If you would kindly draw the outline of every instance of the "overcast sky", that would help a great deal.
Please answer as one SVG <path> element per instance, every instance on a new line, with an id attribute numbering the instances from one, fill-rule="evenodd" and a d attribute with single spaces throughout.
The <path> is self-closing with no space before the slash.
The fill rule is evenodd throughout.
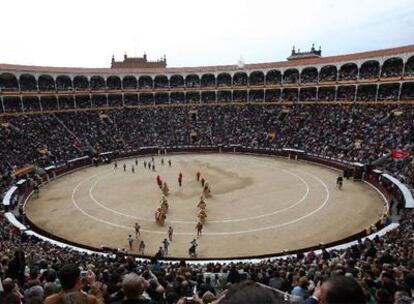
<path id="1" fill-rule="evenodd" d="M 242 57 L 246 63 L 265 62 L 284 60 L 289 54 L 293 45 L 303 50 L 309 49 L 312 43 L 322 46 L 323 55 L 327 56 L 414 44 L 414 0 L 271 0 L 152 0 L 148 1 L 130 0 L 109 1 L 105 0 L 74 0 L 68 1 L 46 0 L 9 1 L 0 0 L 0 63 L 58 66 L 109 67 L 112 54 L 121 60 L 125 51 L 130 56 L 142 55 L 145 51 L 150 59 L 156 59 L 166 54 L 168 67 L 234 64 Z"/>

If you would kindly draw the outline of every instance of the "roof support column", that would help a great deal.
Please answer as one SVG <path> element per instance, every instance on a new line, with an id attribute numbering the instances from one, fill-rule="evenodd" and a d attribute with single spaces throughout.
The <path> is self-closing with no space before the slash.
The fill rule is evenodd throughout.
<path id="1" fill-rule="evenodd" d="M 400 101 L 401 100 L 402 86 L 403 84 L 400 80 L 399 85 L 399 89 L 397 101 Z"/>
<path id="2" fill-rule="evenodd" d="M 355 103 L 357 99 L 358 88 L 358 85 L 355 85 L 354 101 Z"/>
<path id="3" fill-rule="evenodd" d="M 41 98 L 42 97 L 38 96 L 37 97 L 39 103 L 40 111 L 43 112 L 43 107 L 41 102 Z"/>
<path id="4" fill-rule="evenodd" d="M 24 112 L 25 112 L 23 101 L 23 100 L 22 96 L 19 96 L 20 103 L 21 107 L 21 111 Z"/>
<path id="5" fill-rule="evenodd" d="M 0 95 L 1 106 L 2 108 L 2 112 L 5 113 L 5 108 L 4 104 L 3 97 L 4 96 Z"/>

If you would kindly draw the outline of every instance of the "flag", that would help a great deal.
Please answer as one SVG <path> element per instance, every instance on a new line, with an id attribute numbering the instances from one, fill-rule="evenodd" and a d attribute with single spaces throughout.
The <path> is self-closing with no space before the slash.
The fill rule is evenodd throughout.
<path id="1" fill-rule="evenodd" d="M 400 160 L 405 158 L 409 156 L 411 154 L 407 151 L 397 149 L 393 149 L 391 153 L 391 157 L 395 160 Z"/>

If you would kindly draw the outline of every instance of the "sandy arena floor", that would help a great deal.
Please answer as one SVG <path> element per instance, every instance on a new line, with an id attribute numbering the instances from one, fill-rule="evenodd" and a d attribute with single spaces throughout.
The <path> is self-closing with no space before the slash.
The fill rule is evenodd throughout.
<path id="1" fill-rule="evenodd" d="M 302 248 L 341 239 L 366 228 L 378 219 L 383 209 L 383 198 L 367 184 L 360 182 L 345 181 L 343 190 L 336 189 L 335 183 L 338 172 L 305 162 L 291 161 L 279 158 L 232 154 L 183 154 L 164 157 L 166 163 L 161 167 L 159 156 L 155 157 L 156 173 L 144 168 L 143 161 L 149 161 L 151 157 L 139 158 L 135 174 L 130 171 L 135 159 L 118 161 L 118 169 L 114 170 L 113 164 L 85 169 L 59 178 L 42 188 L 39 199 L 31 199 L 25 208 L 29 219 L 45 230 L 53 234 L 71 241 L 98 247 L 102 245 L 115 248 L 128 248 L 127 236 L 134 233 L 133 224 L 138 221 L 141 226 L 141 238 L 146 244 L 145 254 L 154 255 L 166 236 L 169 224 L 174 228 L 174 238 L 170 248 L 169 257 L 188 257 L 188 249 L 196 234 L 197 205 L 201 192 L 201 187 L 194 176 L 198 170 L 211 185 L 213 196 L 206 200 L 208 216 L 203 235 L 199 240 L 198 254 L 199 258 L 234 257 L 261 255 Z M 157 174 L 169 184 L 170 192 L 168 199 L 170 207 L 165 227 L 158 226 L 154 220 L 154 213 L 160 202 L 161 192 L 155 181 Z M 180 170 L 183 174 L 183 187 L 178 186 L 177 177 Z M 138 241 L 134 241 L 133 253 L 137 253 Z M 172 166 L 168 168 L 167 159 L 172 160 Z M 121 167 L 127 163 L 127 173 Z"/>

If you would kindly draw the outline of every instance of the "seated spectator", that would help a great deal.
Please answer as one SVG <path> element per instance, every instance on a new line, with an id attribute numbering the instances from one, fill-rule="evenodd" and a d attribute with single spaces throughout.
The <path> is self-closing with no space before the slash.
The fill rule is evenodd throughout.
<path id="1" fill-rule="evenodd" d="M 0 303 L 9 304 L 20 304 L 23 297 L 20 293 L 19 290 L 18 286 L 11 278 L 7 278 L 2 281 L 3 291 L 3 292 L 0 296 Z"/>
<path id="2" fill-rule="evenodd" d="M 366 304 L 367 302 L 365 296 L 361 287 L 353 278 L 346 277 L 341 275 L 334 275 L 326 281 L 321 285 L 317 285 L 313 294 L 313 295 L 304 302 L 306 304 L 314 304 L 318 303 L 329 304 Z"/>
<path id="3" fill-rule="evenodd" d="M 60 269 L 58 277 L 62 288 L 62 292 L 52 295 L 46 298 L 44 304 L 49 304 L 68 303 L 78 303 L 82 302 L 90 304 L 94 304 L 103 303 L 103 300 L 99 291 L 96 296 L 89 294 L 82 293 L 81 290 L 82 284 L 80 276 L 80 270 L 77 265 L 73 264 L 66 264 Z M 87 279 L 88 279 L 91 286 L 89 287 L 94 288 L 95 283 L 90 275 Z M 75 302 L 70 302 L 70 301 L 75 300 Z"/>
<path id="4" fill-rule="evenodd" d="M 124 278 L 122 282 L 122 286 L 124 294 L 124 299 L 120 301 L 115 302 L 114 304 L 147 304 L 156 303 L 152 301 L 143 297 L 143 294 L 146 288 L 148 288 L 148 283 L 141 277 L 134 273 L 128 273 Z"/>

